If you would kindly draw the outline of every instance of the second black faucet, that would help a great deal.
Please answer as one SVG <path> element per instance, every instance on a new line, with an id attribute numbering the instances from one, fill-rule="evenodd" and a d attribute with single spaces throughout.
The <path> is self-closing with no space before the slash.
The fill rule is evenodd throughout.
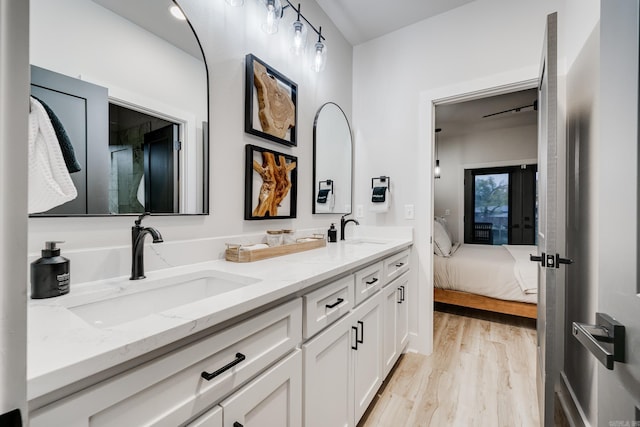
<path id="1" fill-rule="evenodd" d="M 359 223 L 356 219 L 352 218 L 345 221 L 345 217 L 350 214 L 346 214 L 341 217 L 340 226 L 340 240 L 345 240 L 345 228 L 348 223 L 352 222 L 356 224 L 357 225 L 359 225 Z"/>

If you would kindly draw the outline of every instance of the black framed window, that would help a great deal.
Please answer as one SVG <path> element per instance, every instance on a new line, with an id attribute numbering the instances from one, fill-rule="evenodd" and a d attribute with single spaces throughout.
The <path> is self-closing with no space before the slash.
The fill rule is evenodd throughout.
<path id="1" fill-rule="evenodd" d="M 464 242 L 468 243 L 497 245 L 506 244 L 535 244 L 537 232 L 537 194 L 536 189 L 537 165 L 528 165 L 470 169 L 465 170 L 464 229 Z"/>

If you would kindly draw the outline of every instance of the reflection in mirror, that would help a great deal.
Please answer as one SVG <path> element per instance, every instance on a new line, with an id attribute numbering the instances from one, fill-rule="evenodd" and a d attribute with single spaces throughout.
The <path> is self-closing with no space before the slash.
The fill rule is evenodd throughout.
<path id="1" fill-rule="evenodd" d="M 351 213 L 352 187 L 352 139 L 351 130 L 346 116 L 341 108 L 337 104 L 330 102 L 325 104 L 319 109 L 315 119 L 314 128 L 314 192 L 313 213 L 335 213 L 344 214 Z"/>
<path id="2" fill-rule="evenodd" d="M 38 215 L 113 215 L 149 212 L 160 214 L 208 214 L 208 86 L 206 66 L 199 43 L 188 22 L 176 19 L 168 9 L 176 4 L 170 0 L 30 0 L 30 61 L 32 65 L 32 95 L 47 104 L 60 121 L 69 137 L 81 170 L 70 174 L 78 193 L 77 198 Z"/>

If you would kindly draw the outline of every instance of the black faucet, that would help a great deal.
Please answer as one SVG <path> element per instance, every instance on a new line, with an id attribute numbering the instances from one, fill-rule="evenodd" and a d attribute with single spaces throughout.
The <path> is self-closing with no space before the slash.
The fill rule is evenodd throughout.
<path id="1" fill-rule="evenodd" d="M 142 219 L 146 216 L 151 214 L 146 211 L 135 220 L 135 224 L 132 228 L 132 264 L 130 280 L 137 280 L 145 278 L 144 269 L 144 259 L 143 255 L 144 239 L 147 234 L 151 234 L 154 243 L 160 243 L 164 241 L 160 233 L 155 229 L 151 227 L 144 227 L 141 225 Z"/>
<path id="2" fill-rule="evenodd" d="M 345 240 L 345 229 L 346 225 L 350 222 L 354 222 L 357 226 L 359 223 L 356 219 L 352 218 L 345 221 L 345 217 L 350 214 L 346 214 L 341 217 L 340 226 L 341 233 L 340 240 Z"/>

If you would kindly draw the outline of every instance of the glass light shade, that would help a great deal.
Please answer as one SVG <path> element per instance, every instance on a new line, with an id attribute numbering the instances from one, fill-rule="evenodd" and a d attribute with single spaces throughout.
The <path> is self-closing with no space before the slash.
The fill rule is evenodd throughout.
<path id="1" fill-rule="evenodd" d="M 244 2 L 244 0 L 226 0 L 226 3 L 230 5 L 231 6 L 238 7 L 243 6 Z"/>
<path id="2" fill-rule="evenodd" d="M 277 33 L 278 29 L 278 24 L 280 19 L 282 15 L 282 5 L 280 0 L 261 0 L 261 3 L 265 6 L 266 10 L 264 20 L 262 24 L 262 28 L 265 33 L 269 34 L 273 34 Z"/>
<path id="3" fill-rule="evenodd" d="M 317 72 L 321 72 L 325 69 L 326 65 L 327 53 L 327 47 L 322 41 L 318 41 L 315 45 L 314 56 L 312 63 L 312 69 Z"/>
<path id="4" fill-rule="evenodd" d="M 435 163 L 434 174 L 434 178 L 438 179 L 439 178 L 441 177 L 441 172 L 440 167 L 439 160 L 436 160 Z"/>
<path id="5" fill-rule="evenodd" d="M 289 31 L 291 40 L 291 52 L 298 56 L 303 55 L 305 51 L 307 42 L 307 27 L 304 23 L 299 20 L 295 20 L 292 24 Z"/>

